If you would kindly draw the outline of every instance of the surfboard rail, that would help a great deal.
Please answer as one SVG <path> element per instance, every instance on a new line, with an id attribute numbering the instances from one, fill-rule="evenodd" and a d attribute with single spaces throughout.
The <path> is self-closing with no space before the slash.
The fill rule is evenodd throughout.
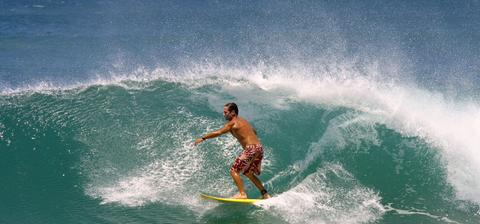
<path id="1" fill-rule="evenodd" d="M 200 193 L 200 195 L 201 197 L 206 199 L 213 200 L 221 202 L 235 203 L 239 203 L 250 204 L 264 200 L 265 199 L 240 199 L 226 198 L 215 196 L 209 195 L 204 193 Z"/>

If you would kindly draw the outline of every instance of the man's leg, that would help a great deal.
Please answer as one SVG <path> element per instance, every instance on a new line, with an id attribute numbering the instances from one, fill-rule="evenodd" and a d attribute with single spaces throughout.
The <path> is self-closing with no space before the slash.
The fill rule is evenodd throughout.
<path id="1" fill-rule="evenodd" d="M 245 174 L 254 184 L 259 190 L 261 193 L 263 198 L 265 199 L 270 198 L 270 195 L 267 193 L 262 194 L 263 192 L 267 192 L 266 191 L 263 185 L 259 179 L 252 173 L 254 172 L 247 172 L 249 173 Z"/>
<path id="2" fill-rule="evenodd" d="M 239 191 L 239 194 L 236 195 L 231 198 L 244 199 L 248 198 L 246 192 L 245 194 L 243 182 L 239 174 L 239 173 L 234 170 L 231 170 L 230 173 Z"/>

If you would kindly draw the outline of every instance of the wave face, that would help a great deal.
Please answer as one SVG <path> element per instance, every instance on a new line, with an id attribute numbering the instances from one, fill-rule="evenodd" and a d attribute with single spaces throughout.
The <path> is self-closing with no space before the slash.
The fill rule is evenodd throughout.
<path id="1" fill-rule="evenodd" d="M 480 223 L 480 115 L 478 65 L 479 6 L 477 2 L 450 4 L 446 3 L 320 2 L 272 2 L 260 1 L 244 3 L 198 2 L 169 3 L 118 1 L 51 2 L 5 1 L 0 4 L 0 121 L 0 223 L 7 223 L 302 223 Z M 199 192 L 223 195 L 235 194 L 235 188 L 229 175 L 229 166 L 242 149 L 233 137 L 228 134 L 193 147 L 194 139 L 223 125 L 222 106 L 228 102 L 237 102 L 241 115 L 254 125 L 265 148 L 261 179 L 274 197 L 254 206 L 240 206 L 214 203 L 198 198 Z M 247 182 L 247 193 L 252 197 L 260 196 L 254 186 Z"/>
<path id="2" fill-rule="evenodd" d="M 7 221 L 19 220 L 17 214 L 37 214 L 36 219 L 50 221 L 60 218 L 71 221 L 88 212 L 87 221 L 105 218 L 94 207 L 109 214 L 125 211 L 148 219 L 150 210 L 159 207 L 166 220 L 211 222 L 219 219 L 227 221 L 234 213 L 241 220 L 248 219 L 258 223 L 270 216 L 279 222 L 298 223 L 352 223 L 416 221 L 474 223 L 478 221 L 478 179 L 480 165 L 475 154 L 478 141 L 470 136 L 479 133 L 474 114 L 479 109 L 475 104 L 457 105 L 428 92 L 397 86 L 385 89 L 375 82 L 362 79 L 335 80 L 331 79 L 308 80 L 270 75 L 264 71 L 262 76 L 250 76 L 250 71 L 216 70 L 223 76 L 197 75 L 175 75 L 176 82 L 167 79 L 170 73 L 156 73 L 159 80 L 147 82 L 123 81 L 119 84 L 93 85 L 85 88 L 6 95 L 2 96 L 1 139 L 3 176 L 7 183 L 2 194 L 9 206 L 2 208 Z M 275 197 L 253 209 L 239 209 L 203 201 L 195 195 L 202 191 L 226 195 L 233 194 L 235 190 L 228 174 L 229 166 L 241 149 L 232 136 L 223 136 L 196 147 L 191 144 L 196 137 L 221 127 L 223 103 L 233 101 L 240 105 L 240 115 L 250 120 L 258 131 L 266 150 L 262 179 Z M 62 211 L 70 214 L 45 218 L 43 214 Z M 251 196 L 259 194 L 252 185 L 246 185 Z M 60 201 L 54 206 L 47 202 L 53 199 Z M 201 74 L 212 71 L 211 67 Z"/>

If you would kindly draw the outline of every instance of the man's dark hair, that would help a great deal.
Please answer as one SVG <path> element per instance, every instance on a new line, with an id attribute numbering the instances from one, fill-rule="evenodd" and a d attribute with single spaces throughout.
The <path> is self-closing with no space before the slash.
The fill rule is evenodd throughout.
<path id="1" fill-rule="evenodd" d="M 229 112 L 233 111 L 231 110 L 235 111 L 236 115 L 240 114 L 239 113 L 237 105 L 234 103 L 233 102 L 225 104 L 225 107 L 227 107 Z"/>

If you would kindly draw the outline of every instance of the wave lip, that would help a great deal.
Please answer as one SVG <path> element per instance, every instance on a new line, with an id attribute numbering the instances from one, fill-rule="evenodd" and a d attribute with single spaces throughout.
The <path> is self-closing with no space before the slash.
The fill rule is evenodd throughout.
<path id="1" fill-rule="evenodd" d="M 45 94 L 59 92 L 74 90 L 81 90 L 93 86 L 102 86 L 113 85 L 120 86 L 127 89 L 142 89 L 149 85 L 149 83 L 158 80 L 164 80 L 175 81 L 168 78 L 173 76 L 170 70 L 165 68 L 158 68 L 154 70 L 149 70 L 143 67 L 140 67 L 135 70 L 127 73 L 123 72 L 111 72 L 107 74 L 96 74 L 93 78 L 82 81 L 70 82 L 58 82 L 43 80 L 14 87 L 6 85 L 0 85 L 0 95 L 19 95 L 33 93 L 43 93 Z"/>

